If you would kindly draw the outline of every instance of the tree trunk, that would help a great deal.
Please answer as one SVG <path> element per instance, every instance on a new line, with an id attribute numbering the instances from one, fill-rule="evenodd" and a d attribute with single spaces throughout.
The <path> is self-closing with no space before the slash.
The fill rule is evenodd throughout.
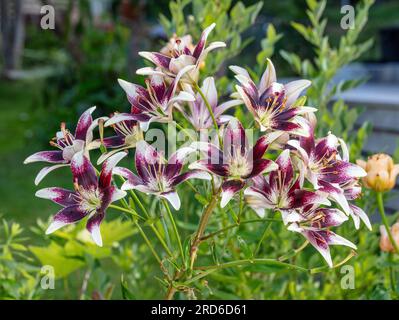
<path id="1" fill-rule="evenodd" d="M 25 29 L 24 18 L 22 12 L 22 0 L 0 0 L 0 14 L 1 50 L 3 65 L 2 75 L 6 77 L 10 77 L 13 70 L 15 70 L 21 66 L 21 60 L 24 43 L 25 33 Z"/>

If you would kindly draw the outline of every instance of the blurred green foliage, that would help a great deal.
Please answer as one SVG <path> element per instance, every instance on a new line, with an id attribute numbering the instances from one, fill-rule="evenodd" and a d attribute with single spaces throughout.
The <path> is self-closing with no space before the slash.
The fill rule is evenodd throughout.
<path id="1" fill-rule="evenodd" d="M 0 299 L 34 299 L 40 297 L 40 292 L 38 288 L 39 276 L 39 267 L 34 263 L 32 258 L 28 256 L 29 251 L 26 245 L 28 239 L 22 236 L 22 227 L 17 223 L 10 223 L 3 219 L 0 229 Z"/>
<path id="2" fill-rule="evenodd" d="M 355 79 L 335 81 L 335 77 L 341 69 L 357 59 L 363 54 L 370 49 L 373 44 L 373 39 L 369 39 L 362 42 L 357 41 L 368 20 L 369 11 L 375 0 L 365 0 L 358 3 L 355 13 L 354 27 L 347 29 L 336 44 L 332 44 L 326 29 L 328 21 L 324 14 L 328 1 L 307 0 L 308 9 L 306 11 L 310 25 L 292 22 L 292 27 L 313 47 L 314 55 L 311 59 L 301 58 L 297 53 L 281 50 L 280 54 L 291 66 L 296 73 L 304 78 L 312 80 L 312 85 L 306 92 L 309 104 L 318 108 L 317 116 L 319 120 L 317 131 L 321 135 L 325 135 L 330 131 L 346 140 L 350 147 L 352 159 L 360 158 L 363 145 L 371 128 L 368 123 L 364 123 L 361 128 L 355 130 L 355 122 L 359 115 L 360 109 L 351 108 L 342 100 L 337 100 L 331 105 L 332 100 L 344 92 L 361 84 L 368 79 Z"/>
<path id="3" fill-rule="evenodd" d="M 42 95 L 40 103 L 43 108 L 56 119 L 61 119 L 67 123 L 74 121 L 76 117 L 88 108 L 95 105 L 102 114 L 108 114 L 126 103 L 117 81 L 118 77 L 126 78 L 129 70 L 127 60 L 130 31 L 128 27 L 122 24 L 118 17 L 110 13 L 103 17 L 104 21 L 94 21 L 87 1 L 77 1 L 80 12 L 78 21 L 74 21 L 75 17 L 71 14 L 66 15 L 62 25 L 58 25 L 54 32 L 40 32 L 41 37 L 37 37 L 38 29 L 32 26 L 27 31 L 29 40 L 24 53 L 26 64 L 34 68 L 40 66 L 43 82 L 41 91 Z M 37 125 L 46 129 L 43 135 L 49 136 L 58 129 L 57 121 L 48 123 L 46 118 Z"/>

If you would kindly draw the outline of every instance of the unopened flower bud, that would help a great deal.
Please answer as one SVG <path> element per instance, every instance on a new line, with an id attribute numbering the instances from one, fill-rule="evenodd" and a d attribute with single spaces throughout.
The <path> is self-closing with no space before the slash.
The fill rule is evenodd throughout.
<path id="1" fill-rule="evenodd" d="M 380 226 L 380 231 L 381 235 L 380 242 L 380 249 L 385 252 L 394 252 L 395 250 L 388 236 L 387 230 L 386 230 L 385 226 Z M 396 222 L 391 228 L 391 232 L 394 240 L 399 247 L 399 222 Z"/>
<path id="2" fill-rule="evenodd" d="M 376 154 L 368 158 L 370 159 L 366 162 L 362 160 L 357 160 L 357 164 L 363 168 L 367 172 L 367 176 L 363 178 L 365 186 L 378 192 L 382 192 L 391 190 L 395 186 L 396 178 L 399 173 L 399 164 L 395 164 L 390 156 L 385 154 Z"/>

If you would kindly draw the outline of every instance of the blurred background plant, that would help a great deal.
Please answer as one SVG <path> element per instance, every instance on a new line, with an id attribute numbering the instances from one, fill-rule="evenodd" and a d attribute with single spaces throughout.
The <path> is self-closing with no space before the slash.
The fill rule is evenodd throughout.
<path id="1" fill-rule="evenodd" d="M 196 42 L 202 29 L 213 22 L 218 24 L 209 39 L 227 41 L 227 49 L 215 51 L 201 72 L 204 77 L 216 73 L 218 89 L 225 98 L 232 92 L 235 81 L 227 67 L 232 64 L 245 66 L 256 80 L 265 68 L 266 58 L 271 57 L 284 81 L 294 77 L 309 78 L 313 84 L 307 93 L 307 104 L 318 108 L 319 134 L 331 131 L 349 141 L 351 160 L 363 158 L 375 151 L 386 151 L 399 157 L 399 149 L 395 152 L 397 129 L 387 120 L 396 118 L 395 107 L 384 101 L 393 93 L 384 91 L 398 68 L 392 57 L 395 50 L 395 22 L 398 18 L 399 6 L 396 1 L 381 1 L 373 6 L 371 0 L 357 1 L 355 28 L 347 30 L 340 28 L 342 2 L 308 0 L 304 1 L 283 0 L 279 2 L 182 0 L 168 1 L 120 0 L 98 1 L 50 1 L 56 8 L 56 30 L 40 30 L 40 1 L 27 1 L 33 6 L 21 8 L 25 33 L 19 64 L 10 65 L 4 51 L 6 35 L 2 28 L 2 79 L 0 83 L 0 161 L 0 211 L 5 213 L 4 226 L 0 235 L 0 299 L 68 298 L 77 299 L 123 299 L 163 298 L 164 273 L 160 272 L 156 260 L 150 255 L 143 240 L 128 219 L 111 211 L 110 220 L 102 225 L 105 248 L 96 248 L 87 237 L 81 224 L 56 233 L 50 237 L 44 236 L 45 223 L 35 218 L 47 219 L 57 207 L 34 199 L 33 177 L 39 166 L 21 167 L 23 159 L 33 151 L 44 147 L 46 142 L 56 131 L 61 120 L 71 124 L 84 109 L 97 104 L 99 115 L 127 109 L 128 105 L 115 79 L 120 78 L 139 83 L 143 80 L 133 73 L 143 63 L 136 53 L 141 50 L 158 50 L 175 34 L 191 34 Z M 398 284 L 391 274 L 398 271 L 398 255 L 381 252 L 379 246 L 379 219 L 374 217 L 373 232 L 356 232 L 349 221 L 338 232 L 358 245 L 357 256 L 347 261 L 352 254 L 350 250 L 333 250 L 334 262 L 354 267 L 354 290 L 341 285 L 344 274 L 340 267 L 328 271 L 319 255 L 311 248 L 302 246 L 301 237 L 288 231 L 278 222 L 260 220 L 245 206 L 239 220 L 252 222 L 237 224 L 239 212 L 217 209 L 208 230 L 211 236 L 201 248 L 200 265 L 219 264 L 232 258 L 245 260 L 254 257 L 272 257 L 311 269 L 312 273 L 266 265 L 254 265 L 222 269 L 211 273 L 194 287 L 189 284 L 177 298 L 255 299 L 394 299 L 398 297 Z M 200 192 L 192 192 L 183 201 L 192 214 L 182 216 L 178 226 L 183 230 L 187 244 L 201 210 L 208 200 L 201 196 L 202 183 L 194 185 Z M 39 285 L 41 265 L 56 265 L 56 290 L 42 290 Z M 396 189 L 384 195 L 390 226 L 398 219 Z M 377 210 L 376 193 L 366 188 L 359 204 L 370 216 Z M 71 180 L 66 170 L 50 174 L 48 184 L 66 185 Z M 377 65 L 384 70 L 383 92 L 379 87 L 366 87 L 366 99 L 360 99 L 365 92 L 355 90 L 378 80 Z M 150 197 L 140 200 L 153 212 L 163 212 Z M 244 107 L 235 110 L 237 116 L 251 123 Z M 211 233 L 221 228 L 226 228 L 222 238 Z M 22 1 L 14 0 L 6 3 L 17 5 Z M 384 150 L 386 140 L 391 144 Z M 162 216 L 154 223 L 162 223 Z M 165 261 L 165 270 L 171 266 Z M 24 226 L 23 238 L 20 224 Z"/>
<path id="2" fill-rule="evenodd" d="M 40 272 L 40 268 L 29 255 L 28 247 L 26 246 L 27 238 L 22 237 L 23 228 L 17 223 L 10 223 L 3 219 L 2 222 L 2 227 L 0 230 L 0 295 L 1 299 L 37 299 L 40 295 L 40 288 L 38 289 L 39 278 Z"/>

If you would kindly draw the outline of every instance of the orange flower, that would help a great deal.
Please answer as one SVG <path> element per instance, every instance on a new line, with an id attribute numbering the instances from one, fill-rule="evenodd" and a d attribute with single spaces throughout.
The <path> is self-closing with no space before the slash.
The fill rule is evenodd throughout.
<path id="1" fill-rule="evenodd" d="M 387 231 L 385 227 L 386 226 L 380 226 L 380 231 L 381 235 L 380 242 L 380 249 L 385 252 L 395 252 L 395 250 L 390 240 L 389 239 Z M 390 228 L 394 240 L 399 247 L 399 222 L 397 222 Z"/>
<path id="2" fill-rule="evenodd" d="M 395 186 L 396 178 L 399 173 L 399 164 L 395 164 L 390 156 L 385 154 L 376 154 L 368 158 L 367 162 L 362 160 L 356 160 L 357 164 L 363 168 L 367 172 L 367 176 L 363 178 L 365 186 L 378 192 L 382 192 L 391 190 Z"/>

